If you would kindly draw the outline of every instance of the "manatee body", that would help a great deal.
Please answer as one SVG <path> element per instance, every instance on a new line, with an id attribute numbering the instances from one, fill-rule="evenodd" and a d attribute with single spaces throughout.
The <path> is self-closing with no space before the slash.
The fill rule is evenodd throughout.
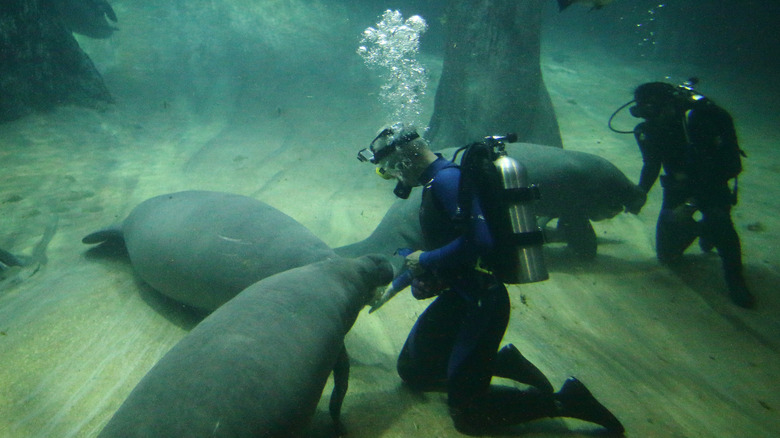
<path id="1" fill-rule="evenodd" d="M 536 215 L 540 217 L 540 227 L 553 218 L 558 218 L 558 232 L 554 238 L 567 242 L 576 253 L 588 257 L 596 255 L 596 237 L 590 222 L 611 218 L 623 211 L 625 206 L 645 196 L 639 187 L 628 179 L 619 169 L 607 160 L 597 155 L 547 146 L 525 143 L 506 144 L 507 153 L 526 167 L 530 182 L 539 186 L 541 197 L 533 205 Z M 349 256 L 376 252 L 391 253 L 400 247 L 422 248 L 422 239 L 418 216 L 422 190 L 416 189 L 409 199 L 396 201 L 371 235 L 363 241 L 335 249 L 338 254 Z M 456 149 L 438 151 L 450 159 Z"/>
<path id="2" fill-rule="evenodd" d="M 358 259 L 336 258 L 280 273 L 252 285 L 207 317 L 165 355 L 138 384 L 102 431 L 99 437 L 195 437 L 218 436 L 241 437 L 303 436 L 315 411 L 330 372 L 345 356 L 343 341 L 361 309 L 373 297 L 375 288 L 392 280 L 393 269 L 386 257 L 370 255 Z M 337 419 L 341 398 L 335 402 L 331 398 L 331 413 Z M 337 388 L 346 391 L 346 382 L 336 377 Z"/>
<path id="3" fill-rule="evenodd" d="M 539 216 L 551 218 L 585 217 L 593 222 L 611 218 L 622 212 L 626 206 L 645 196 L 644 192 L 613 164 L 603 157 L 593 154 L 540 145 L 524 143 L 507 144 L 507 153 L 527 167 L 530 181 L 538 185 L 542 197 L 533 205 Z"/>
<path id="4" fill-rule="evenodd" d="M 228 193 L 201 191 L 187 191 L 158 196 L 145 201 L 137 206 L 119 227 L 99 231 L 84 237 L 83 243 L 97 243 L 108 240 L 123 239 L 131 262 L 139 277 L 161 293 L 180 302 L 207 310 L 214 310 L 253 283 L 277 273 L 336 256 L 331 248 L 298 222 L 275 208 L 252 198 Z"/>

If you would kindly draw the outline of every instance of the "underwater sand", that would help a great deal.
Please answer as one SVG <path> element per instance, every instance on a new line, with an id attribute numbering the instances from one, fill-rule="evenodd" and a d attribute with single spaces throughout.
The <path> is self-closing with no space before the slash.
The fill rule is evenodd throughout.
<path id="1" fill-rule="evenodd" d="M 312 74 L 295 86 L 257 100 L 199 109 L 181 97 L 131 100 L 131 91 L 116 91 L 118 103 L 103 111 L 67 107 L 0 126 L 0 213 L 3 219 L 0 247 L 28 257 L 48 227 L 57 226 L 43 264 L 8 273 L 0 288 L 0 438 L 94 437 L 145 373 L 197 323 L 197 318 L 144 285 L 123 258 L 87 257 L 80 239 L 91 231 L 120 220 L 139 202 L 159 194 L 192 188 L 226 191 L 260 198 L 295 218 L 333 247 L 366 238 L 393 201 L 392 187 L 355 160 L 355 152 L 366 145 L 383 121 L 370 91 L 334 83 L 323 84 Z M 655 220 L 660 204 L 660 189 L 656 186 L 640 216 L 623 215 L 594 224 L 599 237 L 599 255 L 592 263 L 579 262 L 556 244 L 545 248 L 551 278 L 546 282 L 509 288 L 514 307 L 505 342 L 512 342 L 545 372 L 556 387 L 575 374 L 623 422 L 630 437 L 768 437 L 780 434 L 780 299 L 776 293 L 780 278 L 780 207 L 776 145 L 780 128 L 777 114 L 743 98 L 738 82 L 722 77 L 715 88 L 702 87 L 734 114 L 747 159 L 741 180 L 741 200 L 733 215 L 742 243 L 748 281 L 758 298 L 757 310 L 743 310 L 728 302 L 717 255 L 700 253 L 694 243 L 679 274 L 657 265 L 653 248 Z M 352 374 L 342 417 L 352 437 L 459 437 L 448 416 L 444 394 L 416 394 L 401 388 L 394 361 L 413 322 L 429 302 L 419 302 L 403 293 L 374 314 L 362 313 L 346 340 L 352 359 Z M 670 74 L 686 75 L 684 67 L 606 66 L 591 61 L 606 54 L 560 55 L 552 48 L 544 55 L 543 72 L 556 108 L 565 147 L 603 155 L 636 181 L 642 160 L 631 136 L 610 133 L 604 124 L 612 111 L 630 97 L 632 86 Z M 592 436 L 599 428 L 576 420 L 544 420 L 517 427 L 518 434 L 529 437 Z M 328 419 L 322 404 L 311 434 L 327 437 Z M 624 114 L 616 123 L 630 129 L 634 122 Z"/>

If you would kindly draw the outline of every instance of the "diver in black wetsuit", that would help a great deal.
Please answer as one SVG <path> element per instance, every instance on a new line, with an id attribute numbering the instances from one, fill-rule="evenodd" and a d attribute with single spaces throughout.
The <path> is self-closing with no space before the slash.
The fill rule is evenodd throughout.
<path id="1" fill-rule="evenodd" d="M 446 390 L 451 414 L 456 428 L 463 433 L 478 434 L 498 430 L 503 427 L 546 417 L 572 417 L 599 424 L 614 433 L 623 433 L 624 427 L 576 378 L 569 378 L 557 393 L 544 375 L 511 344 L 499 349 L 509 318 L 510 304 L 506 287 L 492 274 L 476 269 L 477 259 L 492 249 L 493 240 L 477 198 L 471 200 L 471 216 L 464 221 L 456 219 L 460 170 L 455 164 L 430 151 L 426 141 L 412 128 L 397 124 L 381 131 L 368 148 L 361 151 L 358 158 L 378 165 L 377 172 L 387 179 L 398 179 L 395 194 L 405 199 L 412 187 L 423 185 L 424 189 L 420 213 L 420 218 L 426 251 L 415 251 L 406 257 L 406 266 L 420 280 L 413 284 L 413 294 L 419 299 L 437 297 L 418 319 L 411 331 L 398 359 L 397 371 L 406 384 L 417 390 Z M 527 390 L 491 385 L 492 376 L 508 378 L 532 386 Z"/>
<path id="2" fill-rule="evenodd" d="M 735 304 L 747 308 L 755 307 L 755 299 L 747 288 L 743 274 L 740 241 L 730 216 L 731 207 L 736 203 L 736 193 L 730 190 L 727 182 L 741 171 L 740 152 L 731 116 L 708 99 L 692 91 L 693 81 L 678 87 L 664 82 L 653 82 L 640 85 L 635 91 L 636 106 L 630 108 L 633 116 L 645 119 L 633 131 L 642 154 L 644 164 L 640 176 L 639 186 L 647 193 L 655 183 L 663 166 L 664 174 L 660 177 L 663 190 L 663 201 L 656 228 L 656 250 L 658 259 L 665 264 L 673 266 L 698 236 L 701 249 L 707 252 L 716 247 L 721 259 L 730 297 Z M 627 208 L 628 212 L 637 214 L 644 203 Z M 701 220 L 696 221 L 693 216 L 696 211 L 701 211 Z"/>

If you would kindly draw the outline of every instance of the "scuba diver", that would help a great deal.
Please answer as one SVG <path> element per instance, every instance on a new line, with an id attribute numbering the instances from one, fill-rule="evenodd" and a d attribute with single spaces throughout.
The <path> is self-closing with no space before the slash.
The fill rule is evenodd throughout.
<path id="1" fill-rule="evenodd" d="M 410 332 L 397 361 L 397 370 L 404 383 L 417 391 L 447 391 L 449 411 L 457 430 L 466 434 L 484 434 L 521 423 L 548 417 L 571 417 L 601 425 L 612 433 L 623 434 L 624 428 L 617 418 L 593 396 L 583 383 L 571 376 L 556 393 L 545 375 L 511 344 L 499 348 L 509 320 L 510 302 L 506 287 L 493 273 L 479 267 L 479 261 L 497 247 L 496 240 L 483 213 L 484 203 L 474 194 L 467 200 L 469 215 L 460 215 L 462 171 L 459 166 L 430 150 L 428 144 L 413 127 L 398 123 L 380 131 L 368 148 L 359 151 L 358 159 L 375 164 L 380 177 L 398 180 L 394 193 L 405 200 L 413 187 L 424 186 L 419 216 L 425 248 L 406 255 L 405 266 L 415 279 L 411 287 L 416 299 L 436 298 L 419 317 Z M 511 379 L 530 386 L 527 390 L 490 384 L 493 376 Z"/>
<path id="2" fill-rule="evenodd" d="M 616 111 L 635 103 L 629 110 L 634 117 L 644 119 L 633 131 L 643 158 L 639 187 L 647 193 L 653 187 L 663 166 L 664 172 L 660 179 L 663 190 L 663 201 L 656 228 L 656 251 L 659 262 L 671 266 L 678 263 L 683 253 L 698 236 L 701 250 L 708 252 L 716 248 L 721 259 L 730 298 L 736 305 L 746 308 L 755 307 L 755 298 L 748 289 L 743 274 L 740 241 L 730 215 L 731 207 L 737 203 L 737 176 L 742 169 L 740 156 L 745 156 L 739 147 L 731 115 L 692 88 L 699 80 L 693 78 L 679 86 L 661 82 L 652 82 L 639 85 L 635 90 L 633 100 Z M 626 209 L 629 213 L 638 214 L 645 203 L 641 202 Z M 731 179 L 735 180 L 733 191 L 728 185 Z M 693 218 L 700 211 L 700 221 Z"/>

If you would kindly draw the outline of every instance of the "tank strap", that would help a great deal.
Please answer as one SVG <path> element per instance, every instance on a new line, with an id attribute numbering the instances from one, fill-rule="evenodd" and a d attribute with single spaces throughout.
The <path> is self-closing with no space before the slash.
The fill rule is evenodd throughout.
<path id="1" fill-rule="evenodd" d="M 482 257 L 478 258 L 474 267 L 475 271 L 490 275 L 494 275 L 494 272 L 482 266 Z"/>
<path id="2" fill-rule="evenodd" d="M 516 234 L 514 233 L 508 236 L 507 237 L 511 246 L 521 247 L 542 245 L 545 243 L 545 239 L 543 230 L 539 229 L 538 230 L 525 232 Z"/>
<path id="3" fill-rule="evenodd" d="M 528 187 L 521 187 L 506 189 L 504 189 L 504 201 L 511 203 L 517 202 L 520 203 L 524 203 L 537 200 L 541 198 L 540 192 L 537 185 L 532 185 Z"/>

